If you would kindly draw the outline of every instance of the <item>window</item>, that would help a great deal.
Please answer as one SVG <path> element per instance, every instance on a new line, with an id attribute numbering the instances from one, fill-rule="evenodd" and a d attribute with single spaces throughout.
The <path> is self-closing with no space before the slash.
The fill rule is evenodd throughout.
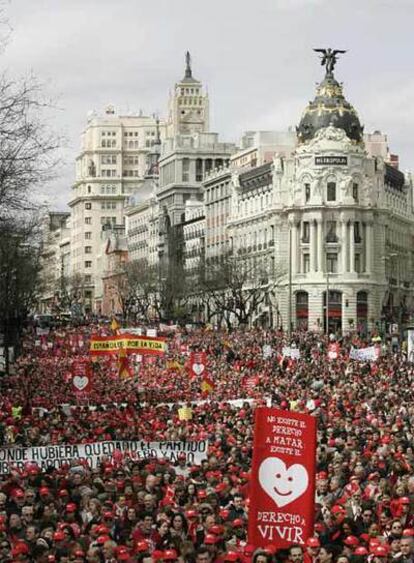
<path id="1" fill-rule="evenodd" d="M 183 158 L 182 163 L 182 181 L 184 182 L 188 182 L 189 180 L 189 174 L 190 162 L 189 158 Z"/>
<path id="2" fill-rule="evenodd" d="M 196 180 L 197 182 L 201 182 L 203 179 L 203 163 L 202 159 L 197 159 L 196 162 Z"/>
<path id="3" fill-rule="evenodd" d="M 310 270 L 310 254 L 307 253 L 303 255 L 303 273 L 308 273 Z"/>
<path id="4" fill-rule="evenodd" d="M 85 224 L 89 225 L 92 224 L 92 218 L 90 217 L 85 217 Z"/>
<path id="5" fill-rule="evenodd" d="M 91 240 L 92 236 L 92 232 L 85 232 L 85 239 L 87 240 Z"/>
<path id="6" fill-rule="evenodd" d="M 87 187 L 87 193 L 90 194 L 91 192 L 91 187 L 89 184 Z"/>
<path id="7" fill-rule="evenodd" d="M 360 226 L 360 222 L 356 221 L 354 223 L 354 242 L 357 243 L 361 243 L 362 240 Z"/>
<path id="8" fill-rule="evenodd" d="M 308 243 L 310 238 L 310 226 L 309 222 L 305 222 L 307 221 L 303 222 L 303 229 L 302 242 L 304 243 Z"/>
<path id="9" fill-rule="evenodd" d="M 327 267 L 327 271 L 330 273 L 337 273 L 338 262 L 338 258 L 337 253 L 327 253 L 326 258 Z"/>
<path id="10" fill-rule="evenodd" d="M 336 201 L 336 183 L 334 182 L 328 182 L 327 187 L 327 201 Z"/>
<path id="11" fill-rule="evenodd" d="M 338 241 L 337 235 L 336 232 L 336 222 L 334 221 L 327 221 L 326 228 L 327 226 L 326 242 L 330 243 L 334 243 Z"/>
<path id="12" fill-rule="evenodd" d="M 91 210 L 92 208 L 92 204 L 90 203 L 85 203 L 85 209 L 87 210 Z"/>
<path id="13" fill-rule="evenodd" d="M 360 273 L 361 273 L 361 255 L 358 253 L 356 253 L 355 256 L 355 261 L 354 266 L 355 272 Z"/>
<path id="14" fill-rule="evenodd" d="M 354 183 L 353 186 L 353 198 L 356 203 L 358 202 L 359 198 L 358 189 L 359 187 L 357 183 Z"/>
<path id="15" fill-rule="evenodd" d="M 92 261 L 85 261 L 85 268 L 92 268 Z"/>
<path id="16" fill-rule="evenodd" d="M 310 198 L 311 192 L 310 184 L 309 183 L 305 183 L 305 202 L 309 202 Z"/>
<path id="17" fill-rule="evenodd" d="M 116 155 L 101 155 L 101 163 L 104 164 L 116 164 L 117 162 Z"/>
<path id="18" fill-rule="evenodd" d="M 84 249 L 85 254 L 89 254 L 92 253 L 92 247 L 90 246 L 85 246 Z"/>
<path id="19" fill-rule="evenodd" d="M 85 282 L 87 283 L 91 283 L 92 279 L 92 276 L 90 274 L 86 274 L 88 275 L 85 275 Z"/>

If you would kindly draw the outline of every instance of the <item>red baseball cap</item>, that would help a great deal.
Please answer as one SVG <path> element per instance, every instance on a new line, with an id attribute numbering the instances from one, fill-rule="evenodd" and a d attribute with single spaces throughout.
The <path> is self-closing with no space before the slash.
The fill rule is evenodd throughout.
<path id="1" fill-rule="evenodd" d="M 130 555 L 126 547 L 122 546 L 118 548 L 117 553 L 117 559 L 120 561 L 126 561 L 130 559 Z"/>
<path id="2" fill-rule="evenodd" d="M 388 548 L 384 545 L 378 545 L 374 547 L 372 551 L 372 554 L 377 557 L 387 557 L 389 552 Z"/>
<path id="3" fill-rule="evenodd" d="M 29 547 L 25 542 L 21 541 L 19 541 L 12 549 L 11 553 L 13 557 L 16 557 L 20 555 L 25 555 L 29 554 Z"/>
<path id="4" fill-rule="evenodd" d="M 213 545 L 217 543 L 218 539 L 215 535 L 211 534 L 207 534 L 204 539 L 204 544 L 209 545 Z"/>
<path id="5" fill-rule="evenodd" d="M 404 496 L 402 497 L 401 497 L 399 501 L 401 505 L 402 504 L 410 504 L 410 500 L 409 497 Z"/>
<path id="6" fill-rule="evenodd" d="M 308 547 L 317 548 L 315 547 L 320 547 L 320 540 L 316 537 L 311 537 L 306 540 L 306 546 Z"/>
<path id="7" fill-rule="evenodd" d="M 224 556 L 224 561 L 239 561 L 240 555 L 238 552 L 232 551 L 228 551 Z"/>
<path id="8" fill-rule="evenodd" d="M 139 540 L 136 544 L 136 551 L 139 552 L 145 552 L 149 551 L 150 547 L 148 542 L 145 540 Z"/>
<path id="9" fill-rule="evenodd" d="M 357 546 L 354 552 L 354 555 L 368 555 L 369 553 L 366 547 L 362 546 Z"/>
<path id="10" fill-rule="evenodd" d="M 77 505 L 74 503 L 68 503 L 66 506 L 66 512 L 70 512 L 68 513 L 75 512 L 77 509 Z"/>
<path id="11" fill-rule="evenodd" d="M 354 547 L 358 546 L 360 542 L 359 541 L 357 537 L 353 535 L 349 535 L 351 536 L 347 536 L 344 541 L 344 544 L 350 547 Z"/>
<path id="12" fill-rule="evenodd" d="M 244 527 L 244 521 L 242 519 L 238 518 L 236 518 L 232 523 L 233 528 Z"/>
<path id="13" fill-rule="evenodd" d="M 165 561 L 174 560 L 178 559 L 178 555 L 175 549 L 168 549 L 164 551 L 163 556 L 163 560 Z"/>
<path id="14" fill-rule="evenodd" d="M 55 532 L 54 532 L 53 536 L 53 540 L 56 541 L 62 541 L 65 539 L 65 535 L 63 531 L 59 530 Z"/>
<path id="15" fill-rule="evenodd" d="M 102 535 L 97 537 L 96 542 L 99 544 L 103 544 L 111 539 L 108 535 Z"/>

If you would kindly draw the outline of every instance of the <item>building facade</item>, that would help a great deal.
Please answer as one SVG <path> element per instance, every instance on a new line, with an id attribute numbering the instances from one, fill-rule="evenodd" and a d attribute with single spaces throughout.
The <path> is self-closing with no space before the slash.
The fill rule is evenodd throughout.
<path id="1" fill-rule="evenodd" d="M 318 331 L 365 331 L 384 321 L 404 323 L 413 307 L 413 279 L 414 265 L 412 248 L 414 227 L 413 199 L 411 179 L 396 169 L 396 159 L 390 157 L 385 138 L 378 133 L 364 141 L 363 128 L 354 109 L 344 97 L 342 87 L 328 72 L 317 90 L 315 98 L 306 109 L 297 129 L 298 144 L 291 156 L 276 155 L 272 162 L 233 176 L 231 210 L 228 226 L 228 234 L 234 249 L 244 260 L 264 260 L 268 265 L 270 279 L 279 277 L 272 292 L 276 300 L 269 299 L 273 311 L 272 318 L 285 328 L 292 327 Z"/>
<path id="2" fill-rule="evenodd" d="M 70 275 L 70 213 L 66 212 L 49 212 L 44 219 L 42 227 L 42 251 L 40 256 L 41 266 L 41 293 L 38 311 L 48 313 L 56 312 L 63 308 L 62 298 Z"/>
<path id="3" fill-rule="evenodd" d="M 124 209 L 127 199 L 133 193 L 139 193 L 147 170 L 147 157 L 159 135 L 163 138 L 165 134 L 165 124 L 160 122 L 154 117 L 129 115 L 125 116 L 116 115 L 114 110 L 110 105 L 103 116 L 92 115 L 82 136 L 80 153 L 76 161 L 76 180 L 72 188 L 72 198 L 69 203 L 72 217 L 71 240 L 71 263 L 72 273 L 83 277 L 85 288 L 85 309 L 98 311 L 102 300 L 102 291 L 97 291 L 100 269 L 97 258 L 103 239 L 103 229 L 105 225 L 125 225 Z"/>

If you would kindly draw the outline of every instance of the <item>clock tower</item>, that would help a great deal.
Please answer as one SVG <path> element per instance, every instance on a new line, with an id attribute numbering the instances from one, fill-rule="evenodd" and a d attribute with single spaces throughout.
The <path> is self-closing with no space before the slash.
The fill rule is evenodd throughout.
<path id="1" fill-rule="evenodd" d="M 169 105 L 169 120 L 168 137 L 174 137 L 177 135 L 190 135 L 194 133 L 199 133 L 208 132 L 209 128 L 209 105 L 208 94 L 203 91 L 202 83 L 194 78 L 192 74 L 191 59 L 190 53 L 187 51 L 185 58 L 186 61 L 185 74 L 182 80 L 175 84 L 174 91 L 170 96 Z"/>

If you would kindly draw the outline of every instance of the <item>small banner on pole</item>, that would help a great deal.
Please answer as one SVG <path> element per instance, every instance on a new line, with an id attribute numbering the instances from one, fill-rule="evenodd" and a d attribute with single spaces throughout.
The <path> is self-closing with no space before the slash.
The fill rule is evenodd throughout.
<path id="1" fill-rule="evenodd" d="M 314 417 L 298 413 L 263 407 L 256 410 L 252 472 L 249 518 L 249 543 L 257 547 L 263 547 L 270 544 L 275 545 L 278 549 L 297 544 L 303 545 L 313 532 L 316 439 L 316 421 Z"/>

